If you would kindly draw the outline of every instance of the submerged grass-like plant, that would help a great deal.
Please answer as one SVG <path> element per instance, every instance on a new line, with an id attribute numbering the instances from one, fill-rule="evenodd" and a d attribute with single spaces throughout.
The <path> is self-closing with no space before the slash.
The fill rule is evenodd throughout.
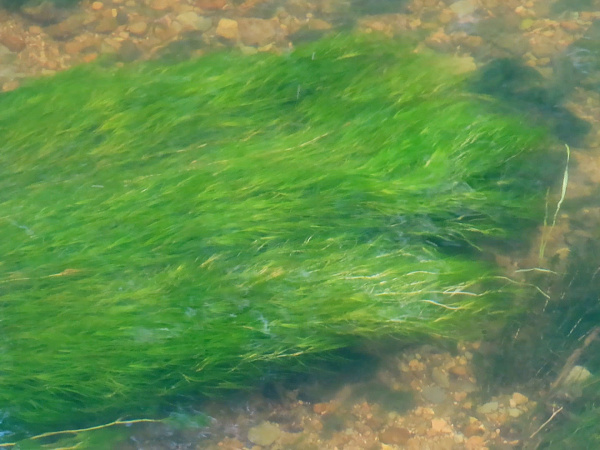
<path id="1" fill-rule="evenodd" d="M 311 356 L 359 343 L 360 338 L 444 336 L 471 337 L 510 315 L 512 285 L 478 257 L 475 248 L 529 227 L 543 216 L 548 141 L 541 130 L 493 112 L 493 103 L 469 94 L 451 59 L 411 52 L 409 45 L 377 38 L 338 36 L 301 48 L 288 55 L 243 56 L 231 51 L 168 67 L 152 62 L 121 69 L 83 66 L 0 96 L 0 333 L 0 407 L 8 423 L 40 431 L 112 420 L 146 412 L 181 394 L 215 395 L 222 390 L 246 386 L 268 367 L 308 370 Z"/>
<path id="2" fill-rule="evenodd" d="M 43 3 L 53 4 L 59 7 L 71 7 L 76 5 L 82 1 L 80 0 L 0 0 L 0 6 L 9 9 L 17 9 L 23 7 L 33 7 L 38 6 Z"/>

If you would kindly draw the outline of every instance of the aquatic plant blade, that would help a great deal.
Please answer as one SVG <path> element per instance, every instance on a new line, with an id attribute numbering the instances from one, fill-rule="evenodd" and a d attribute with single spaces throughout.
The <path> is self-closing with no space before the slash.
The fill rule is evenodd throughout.
<path id="1" fill-rule="evenodd" d="M 477 259 L 477 247 L 532 225 L 543 216 L 544 164 L 548 146 L 543 131 L 493 112 L 493 105 L 465 92 L 463 75 L 453 74 L 451 60 L 413 53 L 409 45 L 370 37 L 339 36 L 301 48 L 286 56 L 223 53 L 169 67 L 148 63 L 122 69 L 82 67 L 0 96 L 0 129 L 3 139 L 0 155 L 0 255 L 0 292 L 2 347 L 0 354 L 0 404 L 7 422 L 38 431 L 108 422 L 120 418 L 157 414 L 164 403 L 178 395 L 210 395 L 250 385 L 268 366 L 307 371 L 311 356 L 356 344 L 361 338 L 443 336 L 462 338 L 478 336 L 495 321 L 501 322 L 516 309 L 509 299 L 514 286 L 499 278 L 492 266 Z"/>

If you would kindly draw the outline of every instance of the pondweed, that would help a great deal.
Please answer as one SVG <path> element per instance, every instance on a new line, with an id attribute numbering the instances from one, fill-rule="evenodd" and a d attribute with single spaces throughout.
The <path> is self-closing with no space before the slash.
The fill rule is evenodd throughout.
<path id="1" fill-rule="evenodd" d="M 481 257 L 479 248 L 494 240 L 512 237 L 544 218 L 548 146 L 543 130 L 529 128 L 523 120 L 495 114 L 493 101 L 467 93 L 465 75 L 458 74 L 452 59 L 413 52 L 410 45 L 372 37 L 336 36 L 284 55 L 243 56 L 230 51 L 167 67 L 155 62 L 120 69 L 84 66 L 0 96 L 0 255 L 0 405 L 7 424 L 20 424 L 30 431 L 43 431 L 147 414 L 179 394 L 209 395 L 248 385 L 269 367 L 308 371 L 312 356 L 355 344 L 361 339 L 394 336 L 412 340 L 428 336 L 474 337 L 515 310 L 513 285 Z"/>

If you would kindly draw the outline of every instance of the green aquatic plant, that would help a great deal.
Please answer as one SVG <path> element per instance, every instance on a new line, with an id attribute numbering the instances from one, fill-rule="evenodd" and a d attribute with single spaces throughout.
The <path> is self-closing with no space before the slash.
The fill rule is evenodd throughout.
<path id="1" fill-rule="evenodd" d="M 544 382 L 548 379 L 542 411 L 536 415 L 545 420 L 527 448 L 551 449 L 572 448 L 597 448 L 600 444 L 600 375 L 600 303 L 598 299 L 600 284 L 598 277 L 599 231 L 597 224 L 591 226 L 588 222 L 589 234 L 579 241 L 575 240 L 570 247 L 569 263 L 562 282 L 564 291 L 551 302 L 545 312 L 545 324 L 537 327 L 538 342 L 533 356 L 528 364 Z M 575 229 L 582 229 L 586 224 L 571 211 L 581 206 L 571 204 L 569 217 L 574 217 L 571 226 Z"/>
<path id="2" fill-rule="evenodd" d="M 269 368 L 310 370 L 312 360 L 369 339 L 393 336 L 408 341 L 430 336 L 475 338 L 519 309 L 512 297 L 519 288 L 482 257 L 485 246 L 523 233 L 542 219 L 547 182 L 556 172 L 548 169 L 549 141 L 542 129 L 528 127 L 522 118 L 495 113 L 493 100 L 466 91 L 467 78 L 450 58 L 414 53 L 409 44 L 372 37 L 337 36 L 300 48 L 289 54 L 244 56 L 230 51 L 167 67 L 155 62 L 120 69 L 87 65 L 0 95 L 0 228 L 3 238 L 0 242 L 0 404 L 6 428 L 35 432 L 101 423 L 142 414 L 153 415 L 167 402 L 187 395 L 204 396 L 248 386 Z"/>

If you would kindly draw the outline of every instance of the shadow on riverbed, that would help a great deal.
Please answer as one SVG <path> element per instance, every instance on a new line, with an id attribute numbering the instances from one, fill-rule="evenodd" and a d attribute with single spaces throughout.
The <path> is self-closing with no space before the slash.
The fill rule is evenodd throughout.
<path id="1" fill-rule="evenodd" d="M 538 124 L 549 127 L 559 139 L 573 146 L 580 146 L 590 129 L 589 123 L 577 117 L 564 106 L 565 99 L 575 86 L 571 83 L 563 83 L 563 80 L 547 80 L 538 72 L 534 69 L 526 66 L 516 59 L 504 58 L 491 61 L 481 69 L 472 86 L 474 92 L 495 97 L 501 101 L 501 105 L 508 111 L 526 113 Z"/>

